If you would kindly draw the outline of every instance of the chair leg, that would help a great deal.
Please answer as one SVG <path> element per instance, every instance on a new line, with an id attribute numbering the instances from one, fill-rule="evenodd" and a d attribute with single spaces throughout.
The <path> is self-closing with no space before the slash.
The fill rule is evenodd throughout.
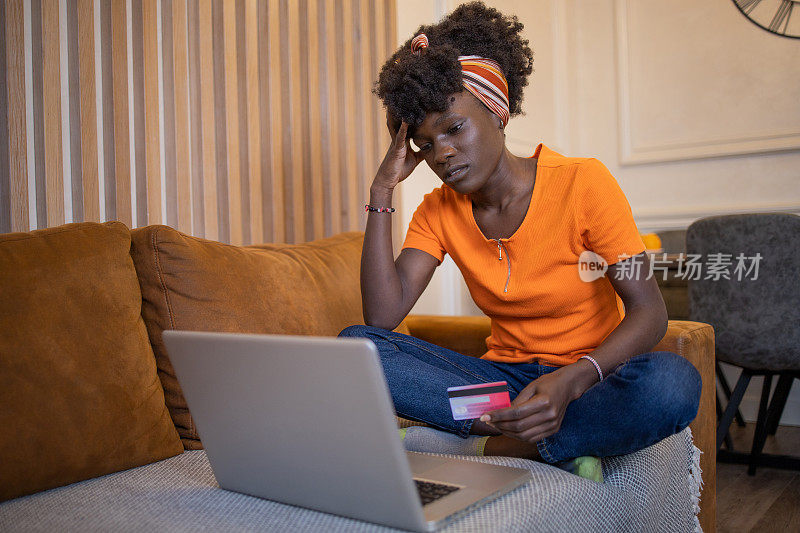
<path id="1" fill-rule="evenodd" d="M 767 420 L 767 431 L 769 435 L 775 435 L 781 417 L 794 379 L 792 375 L 788 373 L 781 373 L 773 395 L 773 398 L 769 408 L 769 416 Z"/>
<path id="2" fill-rule="evenodd" d="M 758 416 L 748 469 L 748 475 L 752 476 L 755 475 L 758 459 L 763 449 L 767 435 L 767 420 L 768 402 L 772 386 L 772 380 L 773 374 L 767 373 L 764 378 Z"/>
<path id="3" fill-rule="evenodd" d="M 726 378 L 718 361 L 715 361 L 716 374 L 720 382 L 720 384 L 725 394 L 727 401 L 730 401 L 731 394 L 731 390 Z M 735 419 L 739 427 L 745 427 L 745 422 L 741 413 L 737 407 L 735 414 Z"/>
<path id="4" fill-rule="evenodd" d="M 753 374 L 748 369 L 743 369 L 723 415 L 718 425 L 716 443 L 717 450 L 719 450 L 726 434 L 727 434 L 731 423 L 742 399 Z"/>
<path id="5" fill-rule="evenodd" d="M 723 411 L 718 392 L 715 394 L 716 404 L 716 412 L 717 420 L 722 418 Z M 728 431 L 725 435 L 724 440 L 727 450 L 731 451 L 731 452 L 735 451 L 733 444 L 732 439 Z"/>

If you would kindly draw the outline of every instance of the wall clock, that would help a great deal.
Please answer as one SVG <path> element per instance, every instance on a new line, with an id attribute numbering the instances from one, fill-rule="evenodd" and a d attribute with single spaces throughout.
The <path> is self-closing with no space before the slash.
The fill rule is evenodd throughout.
<path id="1" fill-rule="evenodd" d="M 790 38 L 800 39 L 800 0 L 732 0 L 739 10 L 746 18 L 759 27 L 773 34 Z"/>

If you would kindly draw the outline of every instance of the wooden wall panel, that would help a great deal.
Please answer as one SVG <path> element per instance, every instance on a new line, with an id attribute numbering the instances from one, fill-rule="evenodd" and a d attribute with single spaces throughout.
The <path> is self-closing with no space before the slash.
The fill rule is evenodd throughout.
<path id="1" fill-rule="evenodd" d="M 224 2 L 214 1 L 212 5 L 212 30 L 211 34 L 213 57 L 214 112 L 216 144 L 215 144 L 217 199 L 216 204 L 219 241 L 230 242 L 230 221 L 228 179 L 228 160 L 229 156 L 226 125 L 227 120 L 225 96 L 226 91 L 225 78 L 224 17 L 223 10 Z"/>
<path id="2" fill-rule="evenodd" d="M 216 152 L 216 131 L 214 107 L 215 98 L 214 93 L 214 67 L 213 44 L 209 37 L 214 33 L 212 24 L 213 8 L 211 0 L 199 0 L 199 22 L 200 64 L 201 120 L 203 179 L 203 188 L 205 231 L 204 237 L 215 240 L 219 238 L 217 207 Z"/>
<path id="3" fill-rule="evenodd" d="M 362 228 L 368 188 L 389 141 L 381 105 L 371 90 L 379 69 L 394 47 L 395 4 L 387 0 L 0 0 L 0 133 L 8 139 L 0 147 L 0 231 L 23 231 L 75 221 L 119 220 L 132 227 L 165 222 L 188 234 L 238 244 L 265 242 L 302 242 Z"/>
<path id="4" fill-rule="evenodd" d="M 273 230 L 272 241 L 280 243 L 286 241 L 287 212 L 284 191 L 284 183 L 286 179 L 284 172 L 284 159 L 290 155 L 285 157 L 283 133 L 283 114 L 281 52 L 282 45 L 280 33 L 281 22 L 279 5 L 279 0 L 269 0 L 267 15 L 268 27 L 268 55 L 269 111 L 271 166 L 270 170 L 272 197 Z"/>
<path id="5" fill-rule="evenodd" d="M 195 134 L 190 127 L 188 52 L 188 21 L 187 0 L 173 0 L 172 9 L 172 26 L 173 48 L 171 52 L 173 56 L 174 90 L 174 120 L 175 172 L 177 199 L 177 229 L 187 233 L 192 233 L 192 210 L 193 206 L 190 176 L 191 171 L 190 150 L 191 137 Z"/>
<path id="6" fill-rule="evenodd" d="M 368 191 L 377 168 L 375 161 L 375 152 L 376 136 L 374 119 L 375 111 L 374 101 L 376 97 L 371 94 L 371 81 L 375 75 L 372 71 L 372 61 L 371 57 L 375 52 L 374 28 L 370 14 L 370 5 L 374 3 L 369 0 L 359 0 L 354 24 L 356 29 L 354 49 L 360 51 L 357 55 L 358 72 L 357 79 L 358 86 L 357 90 L 358 116 L 359 129 L 362 133 L 362 142 L 358 144 L 361 152 L 357 154 L 360 167 L 358 183 L 358 205 L 365 205 L 369 200 Z M 364 229 L 367 223 L 362 215 L 359 219 L 359 228 Z"/>
<path id="7" fill-rule="evenodd" d="M 339 76 L 338 82 L 341 89 L 339 95 L 339 106 L 342 114 L 338 133 L 344 141 L 343 152 L 343 159 L 341 163 L 342 181 L 342 219 L 343 228 L 358 228 L 362 211 L 358 209 L 349 209 L 349 206 L 359 206 L 358 186 L 360 170 L 358 158 L 364 135 L 357 118 L 357 103 L 359 87 L 356 76 L 355 64 L 357 58 L 354 52 L 355 43 L 354 32 L 354 12 L 353 3 L 358 0 L 342 0 L 336 12 L 337 26 L 341 29 L 337 34 L 337 48 L 341 53 Z"/>
<path id="8" fill-rule="evenodd" d="M 66 110 L 66 122 L 61 126 L 65 128 L 65 137 L 67 141 L 64 151 L 65 160 L 69 161 L 69 167 L 65 168 L 65 188 L 69 190 L 69 201 L 64 205 L 69 207 L 67 221 L 78 220 L 86 220 L 83 209 L 83 180 L 82 141 L 80 87 L 78 12 L 78 2 L 65 2 L 63 8 L 64 23 L 61 38 L 62 65 L 66 66 L 66 76 L 61 76 L 62 86 L 62 112 Z M 63 64 L 64 52 L 66 52 L 66 64 Z M 66 88 L 62 85 L 66 80 Z"/>
<path id="9" fill-rule="evenodd" d="M 374 37 L 375 47 L 375 54 L 371 56 L 372 61 L 370 70 L 371 74 L 370 80 L 373 86 L 385 61 L 391 56 L 394 51 L 395 28 L 392 23 L 395 18 L 387 12 L 388 6 L 386 2 L 375 2 L 372 23 L 376 33 Z M 375 170 L 380 165 L 392 140 L 386 124 L 386 115 L 382 106 L 372 106 L 372 110 L 375 121 Z M 377 95 L 373 95 L 372 99 L 377 99 Z"/>
<path id="10" fill-rule="evenodd" d="M 43 0 L 41 6 L 42 49 L 44 140 L 44 155 L 47 225 L 51 227 L 65 223 L 62 139 L 60 33 L 61 24 L 58 0 Z"/>
<path id="11" fill-rule="evenodd" d="M 144 104 L 144 136 L 142 140 L 145 144 L 144 150 L 145 156 L 145 175 L 143 179 L 147 185 L 147 224 L 162 224 L 162 213 L 161 160 L 159 117 L 160 113 L 159 92 L 159 77 L 158 66 L 159 60 L 158 41 L 157 0 L 142 0 L 142 24 Z"/>
<path id="12" fill-rule="evenodd" d="M 162 162 L 162 189 L 164 196 L 162 201 L 165 217 L 163 223 L 174 228 L 178 227 L 177 171 L 176 152 L 175 82 L 173 10 L 173 0 L 158 0 L 159 4 L 160 26 L 160 56 L 161 60 L 160 77 L 160 93 L 161 113 L 160 122 L 163 139 Z"/>
<path id="13" fill-rule="evenodd" d="M 83 217 L 84 221 L 101 221 L 99 197 L 99 189 L 97 127 L 97 100 L 95 54 L 95 35 L 94 4 L 92 0 L 79 0 L 77 7 L 80 95 L 80 146 L 81 152 Z M 72 157 L 77 159 L 76 154 Z"/>
<path id="14" fill-rule="evenodd" d="M 242 243 L 241 192 L 239 130 L 238 85 L 239 77 L 236 44 L 236 3 L 231 1 L 225 1 L 223 6 L 224 59 L 225 67 L 225 100 L 227 159 L 228 200 L 229 211 L 230 243 L 238 245 Z"/>
<path id="15" fill-rule="evenodd" d="M 242 243 L 248 243 L 253 242 L 250 227 L 250 187 L 249 144 L 247 108 L 248 100 L 246 38 L 245 0 L 238 0 L 235 5 L 235 20 L 236 36 L 235 43 L 237 70 L 239 77 L 237 84 L 238 91 L 237 96 L 238 131 L 239 145 L 238 155 L 239 163 L 240 212 L 238 216 L 241 222 L 242 232 Z"/>
<path id="16" fill-rule="evenodd" d="M 127 72 L 131 90 L 129 95 L 131 134 L 131 159 L 132 203 L 136 226 L 142 226 L 148 224 L 148 210 L 150 202 L 148 195 L 147 152 L 146 114 L 147 110 L 146 95 L 144 46 L 145 48 L 145 32 L 143 22 L 145 3 L 150 0 L 128 0 L 127 5 L 129 17 L 128 22 L 129 68 Z"/>
<path id="17" fill-rule="evenodd" d="M 113 105 L 114 127 L 114 174 L 116 178 L 115 199 L 116 219 L 131 227 L 133 214 L 131 180 L 132 163 L 131 156 L 131 128 L 130 117 L 129 94 L 133 89 L 129 86 L 128 67 L 128 41 L 127 37 L 128 19 L 127 7 L 125 0 L 112 0 L 112 23 Z"/>
<path id="18" fill-rule="evenodd" d="M 31 0 L 29 8 L 31 20 L 27 25 L 31 32 L 31 50 L 30 55 L 32 95 L 33 129 L 31 138 L 34 154 L 34 169 L 33 184 L 35 189 L 34 196 L 34 202 L 36 213 L 34 228 L 43 227 L 48 227 L 47 214 L 46 179 L 45 165 L 44 102 L 43 44 L 42 17 L 42 0 Z M 28 55 L 26 50 L 26 61 L 28 61 Z"/>
<path id="19" fill-rule="evenodd" d="M 28 173 L 27 162 L 28 142 L 26 124 L 27 95 L 25 86 L 24 11 L 23 0 L 5 0 L 5 14 L 6 64 L 7 110 L 8 115 L 6 132 L 8 136 L 8 156 L 9 202 L 2 207 L 10 209 L 10 226 L 7 231 L 29 231 L 28 186 Z"/>
<path id="20" fill-rule="evenodd" d="M 114 90 L 114 71 L 113 58 L 115 42 L 113 34 L 112 2 L 107 1 L 99 3 L 95 2 L 96 22 L 100 27 L 95 29 L 95 45 L 100 58 L 96 66 L 98 70 L 98 91 L 101 95 L 98 101 L 98 109 L 101 116 L 98 127 L 98 143 L 101 151 L 99 164 L 102 168 L 101 183 L 102 190 L 101 201 L 104 205 L 101 214 L 101 220 L 112 220 L 117 219 L 116 210 L 116 191 L 117 183 L 116 176 Z"/>
<path id="21" fill-rule="evenodd" d="M 0 169 L 10 168 L 9 157 L 9 144 L 4 141 L 8 138 L 8 121 L 1 118 L 9 115 L 7 81 L 8 69 L 6 65 L 7 54 L 6 49 L 6 29 L 5 24 L 0 24 Z M 10 173 L 0 171 L 0 233 L 9 232 L 11 227 L 10 214 L 11 210 L 10 201 Z M 6 16 L 6 0 L 0 0 L 0 21 L 4 21 Z"/>
<path id="22" fill-rule="evenodd" d="M 269 5 L 263 0 L 257 2 L 258 30 L 258 55 L 259 117 L 260 121 L 259 128 L 260 140 L 259 149 L 260 153 L 262 222 L 263 233 L 262 240 L 266 242 L 274 241 L 274 232 L 275 204 L 273 200 L 272 181 L 273 177 L 272 166 L 270 115 L 269 57 L 268 12 Z"/>
<path id="23" fill-rule="evenodd" d="M 374 2 L 373 17 L 371 23 L 375 30 L 374 42 L 375 52 L 372 56 L 370 71 L 371 75 L 370 80 L 374 85 L 383 64 L 393 51 L 392 47 L 394 42 L 382 37 L 391 30 L 388 23 L 385 2 Z M 386 116 L 382 108 L 376 108 L 374 112 L 376 141 L 375 146 L 376 168 L 382 161 L 391 140 L 386 124 Z"/>
<path id="24" fill-rule="evenodd" d="M 261 162 L 261 128 L 259 70 L 259 44 L 258 40 L 259 28 L 258 5 L 257 0 L 245 0 L 245 39 L 246 43 L 245 56 L 246 69 L 245 78 L 247 99 L 246 103 L 249 191 L 249 218 L 250 242 L 259 243 L 264 240 L 263 223 L 262 171 Z"/>
<path id="25" fill-rule="evenodd" d="M 308 236 L 312 239 L 318 239 L 324 236 L 324 199 L 322 183 L 324 177 L 322 168 L 321 111 L 321 104 L 320 67 L 321 63 L 320 48 L 320 17 L 318 0 L 308 0 L 307 19 L 307 50 L 305 55 L 308 59 L 307 66 L 308 106 L 308 117 L 309 145 L 307 161 L 309 165 L 308 169 L 310 180 L 306 196 L 306 209 L 310 215 Z"/>
<path id="26" fill-rule="evenodd" d="M 287 219 L 287 241 L 292 242 L 301 242 L 306 240 L 305 227 L 304 177 L 302 154 L 308 149 L 303 138 L 303 108 L 301 100 L 301 67 L 299 9 L 299 2 L 281 2 L 281 39 L 283 47 L 283 72 L 284 149 L 288 157 L 284 159 L 285 187 L 289 209 Z"/>
<path id="27" fill-rule="evenodd" d="M 200 67 L 200 58 L 199 51 L 200 47 L 198 2 L 190 0 L 187 4 L 187 26 L 188 70 L 189 101 L 190 140 L 189 150 L 190 154 L 190 166 L 189 177 L 191 184 L 191 206 L 186 208 L 191 210 L 192 234 L 200 236 L 205 236 L 203 179 L 202 138 Z"/>
<path id="28" fill-rule="evenodd" d="M 339 96 L 343 89 L 339 85 L 337 73 L 339 62 L 339 50 L 335 47 L 338 28 L 336 24 L 336 0 L 324 0 L 324 39 L 326 43 L 322 76 L 324 81 L 323 100 L 323 151 L 325 155 L 323 166 L 326 178 L 322 181 L 326 191 L 326 234 L 338 234 L 343 228 L 342 206 L 342 181 L 345 175 L 342 171 L 342 158 L 344 153 L 345 139 L 339 132 L 339 128 L 342 123 L 342 111 Z"/>

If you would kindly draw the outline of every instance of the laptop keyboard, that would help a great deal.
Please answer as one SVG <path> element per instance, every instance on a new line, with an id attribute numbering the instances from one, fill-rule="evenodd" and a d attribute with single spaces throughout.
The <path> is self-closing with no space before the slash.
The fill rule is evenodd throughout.
<path id="1" fill-rule="evenodd" d="M 426 505 L 443 497 L 453 492 L 457 491 L 460 487 L 451 485 L 429 482 L 415 479 L 417 490 L 423 506 Z"/>

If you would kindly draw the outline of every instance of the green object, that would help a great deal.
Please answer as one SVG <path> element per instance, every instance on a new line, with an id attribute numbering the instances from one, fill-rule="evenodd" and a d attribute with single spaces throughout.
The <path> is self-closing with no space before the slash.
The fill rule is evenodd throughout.
<path id="1" fill-rule="evenodd" d="M 398 430 L 402 441 L 403 440 L 404 440 L 406 434 L 407 428 L 399 428 Z"/>
<path id="2" fill-rule="evenodd" d="M 555 464 L 556 467 L 576 475 L 599 483 L 603 483 L 602 464 L 600 458 L 595 456 L 582 456 L 570 460 Z"/>

